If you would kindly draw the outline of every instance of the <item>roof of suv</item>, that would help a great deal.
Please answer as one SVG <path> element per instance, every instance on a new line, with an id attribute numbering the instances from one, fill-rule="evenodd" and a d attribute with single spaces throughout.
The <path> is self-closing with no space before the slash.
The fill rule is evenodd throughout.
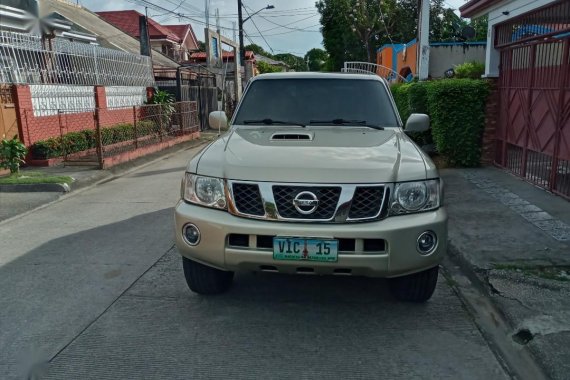
<path id="1" fill-rule="evenodd" d="M 364 80 L 374 80 L 383 81 L 382 77 L 372 74 L 364 74 L 342 73 L 331 73 L 309 72 L 282 72 L 280 73 L 272 73 L 262 74 L 257 76 L 252 79 L 253 81 L 271 79 L 341 79 Z"/>

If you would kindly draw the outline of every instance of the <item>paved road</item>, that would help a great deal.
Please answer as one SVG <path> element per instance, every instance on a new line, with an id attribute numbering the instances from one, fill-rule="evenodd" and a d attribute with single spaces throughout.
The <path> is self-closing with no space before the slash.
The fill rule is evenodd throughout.
<path id="1" fill-rule="evenodd" d="M 203 298 L 189 292 L 183 279 L 180 260 L 173 243 L 173 207 L 178 197 L 181 174 L 188 158 L 195 153 L 196 148 L 160 161 L 137 172 L 73 196 L 0 227 L 0 379 L 20 378 L 32 363 L 50 362 L 47 366 L 33 365 L 42 379 L 67 379 L 311 378 L 500 379 L 508 378 L 451 288 L 442 278 L 433 300 L 423 306 L 395 302 L 386 291 L 384 281 L 358 278 L 328 278 L 240 273 L 231 292 L 222 296 Z"/>

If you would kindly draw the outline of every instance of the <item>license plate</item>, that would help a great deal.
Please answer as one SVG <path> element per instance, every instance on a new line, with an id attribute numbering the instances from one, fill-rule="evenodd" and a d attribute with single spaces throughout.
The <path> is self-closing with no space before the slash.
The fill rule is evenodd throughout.
<path id="1" fill-rule="evenodd" d="M 338 240 L 330 239 L 275 237 L 273 240 L 273 260 L 295 260 L 306 261 L 329 262 L 337 262 L 338 258 Z"/>

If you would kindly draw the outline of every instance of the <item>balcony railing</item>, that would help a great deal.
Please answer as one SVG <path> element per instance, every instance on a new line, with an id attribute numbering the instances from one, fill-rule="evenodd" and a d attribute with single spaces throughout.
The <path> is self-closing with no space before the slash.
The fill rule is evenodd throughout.
<path id="1" fill-rule="evenodd" d="M 150 87 L 154 85 L 152 65 L 149 57 L 128 53 L 121 51 L 84 43 L 72 42 L 63 38 L 43 39 L 39 36 L 6 31 L 0 31 L 0 83 L 54 84 L 67 84 L 93 86 L 97 85 L 130 86 Z"/>
<path id="2" fill-rule="evenodd" d="M 406 82 L 406 79 L 400 75 L 395 71 L 387 67 L 380 65 L 372 63 L 364 62 L 344 62 L 344 68 L 342 68 L 341 72 L 351 73 L 368 74 L 377 75 L 383 78 L 389 82 Z"/>

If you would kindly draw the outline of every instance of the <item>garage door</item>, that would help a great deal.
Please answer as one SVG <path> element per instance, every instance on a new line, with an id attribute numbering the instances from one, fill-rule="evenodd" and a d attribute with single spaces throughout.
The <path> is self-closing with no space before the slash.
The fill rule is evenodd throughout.
<path id="1" fill-rule="evenodd" d="M 496 26 L 496 34 L 495 47 L 501 51 L 501 60 L 499 86 L 500 92 L 500 117 L 497 134 L 498 147 L 495 162 L 527 180 L 556 193 L 570 199 L 570 0 L 564 0 Z"/>

